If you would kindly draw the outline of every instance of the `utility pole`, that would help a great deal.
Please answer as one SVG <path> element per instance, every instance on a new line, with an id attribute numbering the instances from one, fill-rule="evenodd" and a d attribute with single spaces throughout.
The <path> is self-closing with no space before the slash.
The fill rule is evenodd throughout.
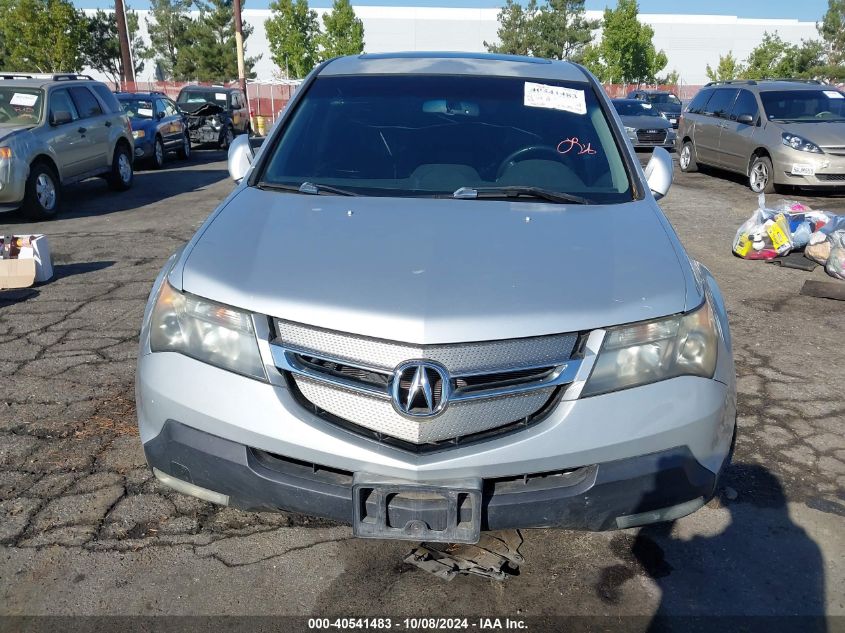
<path id="1" fill-rule="evenodd" d="M 135 80 L 129 44 L 128 30 L 124 5 L 123 0 L 115 0 L 115 16 L 119 38 L 122 71 L 121 78 L 123 84 L 122 88 L 127 88 L 126 84 L 133 84 Z M 134 89 L 134 85 L 129 87 Z"/>
<path id="2" fill-rule="evenodd" d="M 236 45 L 238 72 L 239 84 L 245 98 L 247 97 L 245 70 L 244 53 L 244 44 L 242 23 L 241 10 L 241 0 L 233 0 L 234 21 Z"/>

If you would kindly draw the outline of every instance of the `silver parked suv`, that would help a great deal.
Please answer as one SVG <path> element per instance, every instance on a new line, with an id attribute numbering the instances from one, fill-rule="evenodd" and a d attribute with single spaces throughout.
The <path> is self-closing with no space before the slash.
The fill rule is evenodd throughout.
<path id="1" fill-rule="evenodd" d="M 96 176 L 105 176 L 113 190 L 125 190 L 131 186 L 133 179 L 133 139 L 129 121 L 113 94 L 104 84 L 83 75 L 67 74 L 37 75 L 21 73 L 0 73 L 0 212 L 22 208 L 33 219 L 50 219 L 56 216 L 60 205 L 62 186 Z"/>
<path id="2" fill-rule="evenodd" d="M 756 192 L 773 193 L 780 184 L 804 187 L 828 187 L 845 189 L 845 94 L 838 88 L 815 81 L 795 80 L 750 80 L 710 83 L 701 90 L 682 114 L 676 144 L 682 171 L 695 171 L 700 163 L 740 173 L 748 177 L 751 189 Z"/>
<path id="3" fill-rule="evenodd" d="M 591 530 L 622 528 L 681 517 L 701 507 L 714 493 L 720 473 L 730 458 L 735 428 L 735 373 L 725 307 L 712 275 L 687 255 L 655 200 L 671 185 L 672 158 L 658 147 L 644 173 L 607 96 L 592 75 L 573 63 L 495 55 L 415 53 L 350 56 L 323 63 L 310 74 L 254 158 L 248 137 L 237 137 L 230 151 L 230 169 L 240 184 L 164 267 L 152 289 L 141 332 L 136 391 L 140 439 L 157 479 L 180 491 L 235 508 L 296 511 L 346 521 L 360 537 L 476 542 L 481 530 L 550 525 Z M 235 258 L 226 249 L 232 243 L 240 245 Z"/>

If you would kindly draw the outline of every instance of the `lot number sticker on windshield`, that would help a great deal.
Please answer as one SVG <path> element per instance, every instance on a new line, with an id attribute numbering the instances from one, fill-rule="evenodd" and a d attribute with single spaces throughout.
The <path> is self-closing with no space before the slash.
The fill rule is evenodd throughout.
<path id="1" fill-rule="evenodd" d="M 23 93 L 14 93 L 10 101 L 9 100 L 10 105 L 15 105 L 27 107 L 31 107 L 35 105 L 38 99 L 38 95 L 29 94 Z"/>
<path id="2" fill-rule="evenodd" d="M 524 106 L 560 110 L 583 115 L 587 112 L 584 91 L 557 86 L 528 82 L 524 82 Z"/>
<path id="3" fill-rule="evenodd" d="M 827 91 L 823 91 L 823 92 L 828 98 L 833 99 L 845 99 L 845 95 L 837 91 L 831 91 L 825 90 Z"/>
<path id="4" fill-rule="evenodd" d="M 215 99 L 219 101 L 226 101 L 226 94 L 224 93 L 215 93 Z"/>
<path id="5" fill-rule="evenodd" d="M 138 108 L 137 113 L 141 116 L 145 116 L 152 117 L 153 115 L 153 110 L 149 108 Z"/>

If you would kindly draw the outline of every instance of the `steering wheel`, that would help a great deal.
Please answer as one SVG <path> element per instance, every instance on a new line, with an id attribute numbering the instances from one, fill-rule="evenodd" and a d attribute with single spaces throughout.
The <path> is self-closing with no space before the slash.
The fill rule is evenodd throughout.
<path id="1" fill-rule="evenodd" d="M 500 164 L 495 175 L 497 180 L 512 166 L 516 163 L 525 160 L 534 155 L 549 156 L 553 157 L 556 161 L 560 161 L 561 155 L 555 147 L 544 145 L 533 145 L 516 150 L 506 157 Z"/>
<path id="2" fill-rule="evenodd" d="M 825 115 L 833 115 L 833 113 L 829 111 L 820 111 L 822 112 L 818 112 L 815 116 L 815 118 L 821 118 Z"/>

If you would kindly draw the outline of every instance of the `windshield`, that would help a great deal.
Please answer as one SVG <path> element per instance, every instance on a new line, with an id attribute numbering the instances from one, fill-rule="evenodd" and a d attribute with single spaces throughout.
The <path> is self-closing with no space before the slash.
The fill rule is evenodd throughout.
<path id="1" fill-rule="evenodd" d="M 151 100 L 135 99 L 120 99 L 120 103 L 122 108 L 126 113 L 130 119 L 153 119 L 153 104 Z"/>
<path id="2" fill-rule="evenodd" d="M 783 121 L 845 121 L 845 95 L 840 91 L 833 89 L 821 89 L 817 90 L 764 91 L 759 94 L 768 120 Z"/>
<path id="3" fill-rule="evenodd" d="M 300 185 L 304 182 L 331 186 L 362 195 L 393 196 L 450 196 L 462 187 L 532 187 L 581 196 L 597 202 L 620 202 L 632 199 L 628 175 L 606 118 L 590 88 L 586 84 L 494 77 L 405 75 L 320 77 L 310 86 L 271 152 L 259 184 Z"/>
<path id="4" fill-rule="evenodd" d="M 672 94 L 647 94 L 646 97 L 650 103 L 664 104 L 668 104 L 681 105 L 680 99 L 676 96 Z"/>
<path id="5" fill-rule="evenodd" d="M 43 108 L 43 94 L 41 90 L 33 88 L 25 88 L 10 86 L 1 86 L 0 91 L 0 127 L 34 126 L 40 122 Z"/>
<path id="6" fill-rule="evenodd" d="M 194 90 L 181 92 L 178 98 L 178 103 L 203 103 L 207 102 L 225 106 L 227 101 L 227 93 L 223 92 L 217 92 L 212 89 L 205 91 L 198 91 Z"/>
<path id="7" fill-rule="evenodd" d="M 620 116 L 646 116 L 661 117 L 661 113 L 653 106 L 651 104 L 638 101 L 614 101 L 613 104 Z"/>

